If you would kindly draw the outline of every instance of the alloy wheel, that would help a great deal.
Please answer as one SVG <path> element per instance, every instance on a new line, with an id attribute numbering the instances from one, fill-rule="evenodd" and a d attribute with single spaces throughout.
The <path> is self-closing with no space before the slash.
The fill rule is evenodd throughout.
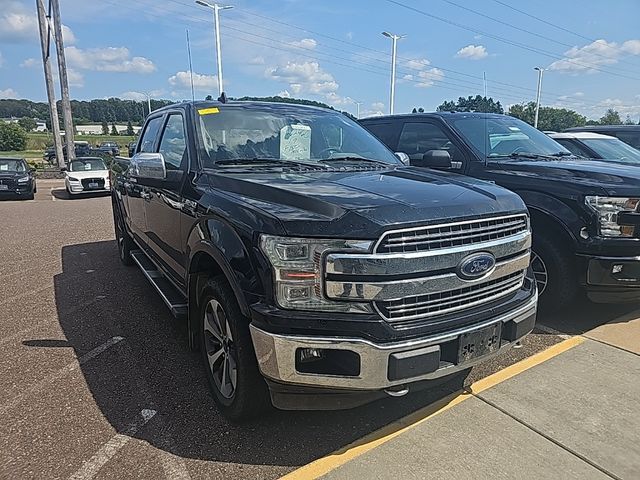
<path id="1" fill-rule="evenodd" d="M 537 285 L 538 289 L 539 295 L 542 295 L 546 289 L 548 284 L 548 272 L 547 267 L 545 263 L 541 257 L 534 251 L 532 251 L 531 265 Z"/>
<path id="2" fill-rule="evenodd" d="M 204 342 L 209 365 L 216 388 L 225 399 L 232 399 L 235 393 L 237 382 L 237 357 L 235 345 L 227 316 L 221 304 L 217 300 L 213 299 L 207 303 L 204 314 Z"/>

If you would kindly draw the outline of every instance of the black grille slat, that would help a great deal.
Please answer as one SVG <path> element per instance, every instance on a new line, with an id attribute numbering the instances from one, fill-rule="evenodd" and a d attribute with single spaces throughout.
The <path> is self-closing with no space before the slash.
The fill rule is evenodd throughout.
<path id="1" fill-rule="evenodd" d="M 521 215 L 494 219 L 486 219 L 442 226 L 420 227 L 400 232 L 391 232 L 384 235 L 376 250 L 379 253 L 397 253 L 427 251 L 486 242 L 512 236 L 528 230 L 528 224 L 526 215 Z"/>
<path id="2" fill-rule="evenodd" d="M 106 181 L 102 178 L 84 178 L 86 179 L 81 179 L 81 183 L 84 189 L 85 188 L 89 188 L 89 183 L 94 183 L 98 184 L 98 188 L 104 188 L 105 182 Z"/>

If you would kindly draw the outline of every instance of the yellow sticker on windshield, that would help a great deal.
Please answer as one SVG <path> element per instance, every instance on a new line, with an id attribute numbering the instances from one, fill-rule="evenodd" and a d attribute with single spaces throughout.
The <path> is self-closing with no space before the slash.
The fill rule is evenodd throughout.
<path id="1" fill-rule="evenodd" d="M 215 114 L 219 113 L 219 109 L 216 107 L 213 107 L 209 108 L 199 109 L 198 112 L 201 115 L 206 115 Z"/>

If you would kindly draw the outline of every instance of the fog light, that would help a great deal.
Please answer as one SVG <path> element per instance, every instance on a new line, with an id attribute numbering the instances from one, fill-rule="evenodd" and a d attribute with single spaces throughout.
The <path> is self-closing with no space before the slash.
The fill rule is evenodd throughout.
<path id="1" fill-rule="evenodd" d="M 616 274 L 621 273 L 623 269 L 623 265 L 619 264 L 617 265 L 613 265 L 612 270 L 612 274 Z"/>
<path id="2" fill-rule="evenodd" d="M 323 355 L 322 354 L 322 350 L 313 348 L 302 348 L 298 350 L 299 362 L 309 362 L 317 360 L 322 359 Z"/>
<path id="3" fill-rule="evenodd" d="M 584 227 L 580 230 L 580 234 L 581 238 L 586 239 L 590 238 L 589 237 L 589 234 L 587 229 L 588 228 Z"/>

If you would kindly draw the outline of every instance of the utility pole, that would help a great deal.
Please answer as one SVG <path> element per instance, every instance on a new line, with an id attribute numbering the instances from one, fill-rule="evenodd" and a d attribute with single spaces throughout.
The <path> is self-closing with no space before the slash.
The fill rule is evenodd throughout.
<path id="1" fill-rule="evenodd" d="M 533 69 L 538 71 L 538 79 L 537 90 L 536 103 L 534 123 L 534 128 L 538 128 L 539 111 L 540 107 L 541 91 L 542 81 L 544 69 L 541 67 L 536 67 Z"/>
<path id="2" fill-rule="evenodd" d="M 487 98 L 487 87 L 486 72 L 483 72 L 483 83 L 484 97 Z"/>
<path id="3" fill-rule="evenodd" d="M 50 36 L 50 27 L 42 0 L 36 0 L 42 55 L 45 78 L 46 87 L 49 105 L 52 132 L 57 163 L 61 167 L 65 167 L 64 158 L 59 129 L 58 116 L 51 64 L 49 52 Z"/>
<path id="4" fill-rule="evenodd" d="M 381 33 L 392 40 L 392 50 L 391 71 L 390 94 L 390 104 L 389 106 L 390 114 L 394 114 L 395 88 L 396 66 L 397 40 L 407 37 L 404 35 L 397 35 L 386 31 Z"/>
<path id="5" fill-rule="evenodd" d="M 68 79 L 62 31 L 62 26 L 60 16 L 59 0 L 49 0 L 50 12 L 52 14 L 54 27 L 55 31 L 54 35 L 56 46 L 62 102 L 62 111 L 64 124 L 67 159 L 70 161 L 75 159 L 74 131 L 71 107 L 70 103 Z"/>
<path id="6" fill-rule="evenodd" d="M 219 11 L 222 10 L 232 9 L 234 6 L 222 5 L 216 3 L 212 4 L 202 0 L 196 0 L 196 4 L 207 7 L 213 10 L 215 37 L 216 49 L 217 71 L 219 95 L 222 95 L 223 91 L 223 83 L 222 66 L 221 51 L 220 30 Z"/>

